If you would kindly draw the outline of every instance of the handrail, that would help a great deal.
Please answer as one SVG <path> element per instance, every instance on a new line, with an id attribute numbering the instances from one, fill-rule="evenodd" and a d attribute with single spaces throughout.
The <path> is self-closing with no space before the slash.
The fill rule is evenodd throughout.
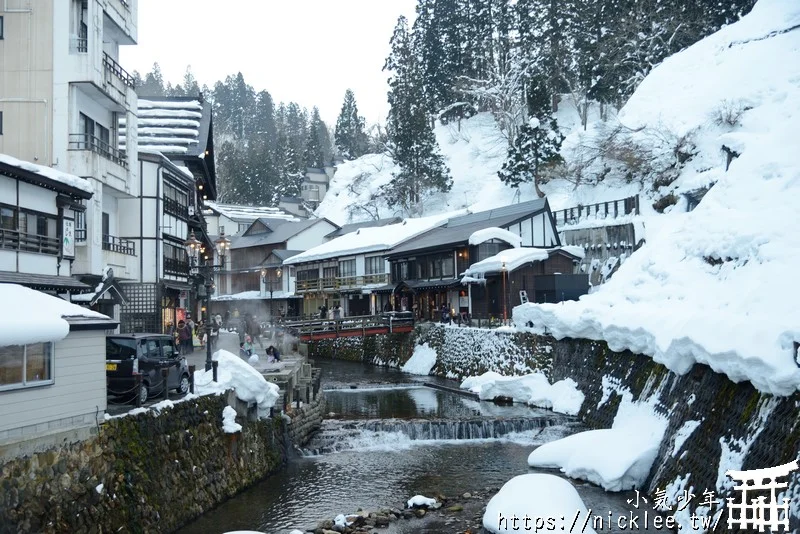
<path id="1" fill-rule="evenodd" d="M 300 280 L 296 281 L 296 291 L 321 291 L 327 289 L 357 288 L 373 284 L 389 284 L 389 273 L 381 273 L 379 274 L 361 275 L 342 277 L 329 277 L 306 280 Z"/>
<path id="2" fill-rule="evenodd" d="M 390 313 L 375 315 L 344 317 L 337 319 L 318 318 L 298 321 L 291 321 L 283 322 L 278 325 L 295 335 L 307 334 L 324 331 L 364 331 L 369 328 L 392 326 L 414 325 L 414 318 L 411 312 L 404 313 Z"/>
<path id="3" fill-rule="evenodd" d="M 96 153 L 126 168 L 128 167 L 127 157 L 121 151 L 93 135 L 83 133 L 69 134 L 69 141 L 68 150 L 88 150 Z"/>
<path id="4" fill-rule="evenodd" d="M 103 64 L 104 68 L 112 73 L 120 79 L 124 84 L 133 89 L 135 89 L 135 78 L 130 74 L 116 61 L 107 53 L 103 51 Z"/>
<path id="5" fill-rule="evenodd" d="M 52 237 L 24 233 L 16 230 L 0 229 L 0 248 L 11 249 L 23 251 L 53 255 L 58 255 L 60 251 L 60 240 Z"/>
<path id="6" fill-rule="evenodd" d="M 173 199 L 164 197 L 163 199 L 165 212 L 185 219 L 189 219 L 188 207 Z"/>
<path id="7" fill-rule="evenodd" d="M 631 197 L 586 205 L 581 205 L 552 212 L 556 226 L 560 226 L 577 223 L 583 217 L 593 215 L 605 218 L 617 218 L 623 215 L 633 214 L 640 215 L 639 194 Z"/>
<path id="8" fill-rule="evenodd" d="M 135 242 L 131 240 L 117 237 L 106 234 L 103 234 L 102 249 L 105 250 L 134 256 L 136 255 L 135 248 Z"/>

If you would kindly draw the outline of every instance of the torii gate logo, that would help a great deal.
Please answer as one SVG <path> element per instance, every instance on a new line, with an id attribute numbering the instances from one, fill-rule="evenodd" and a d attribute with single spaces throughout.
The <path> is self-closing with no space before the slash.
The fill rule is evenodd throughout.
<path id="1" fill-rule="evenodd" d="M 788 486 L 788 482 L 778 482 L 777 479 L 788 477 L 789 473 L 798 469 L 798 464 L 796 460 L 789 463 L 769 468 L 741 471 L 728 470 L 726 475 L 739 482 L 733 489 L 741 492 L 740 499 L 728 498 L 728 528 L 739 527 L 743 529 L 753 528 L 763 533 L 767 527 L 773 532 L 777 532 L 781 526 L 785 531 L 789 531 L 789 498 L 784 497 L 779 504 L 775 490 L 785 490 Z M 769 500 L 765 494 L 769 489 Z M 756 493 L 758 496 L 748 494 L 748 492 Z"/>

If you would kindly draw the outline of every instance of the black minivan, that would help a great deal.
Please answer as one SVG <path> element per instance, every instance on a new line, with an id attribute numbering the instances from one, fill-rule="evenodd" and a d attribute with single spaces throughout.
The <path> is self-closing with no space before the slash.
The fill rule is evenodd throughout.
<path id="1" fill-rule="evenodd" d="M 108 394 L 114 396 L 135 396 L 144 404 L 150 395 L 163 393 L 165 385 L 169 390 L 175 389 L 182 394 L 189 392 L 189 368 L 186 360 L 178 351 L 173 339 L 169 335 L 157 334 L 117 334 L 106 336 L 106 369 Z M 170 370 L 165 384 L 162 374 L 164 367 Z M 141 375 L 141 382 L 137 389 L 136 374 Z"/>

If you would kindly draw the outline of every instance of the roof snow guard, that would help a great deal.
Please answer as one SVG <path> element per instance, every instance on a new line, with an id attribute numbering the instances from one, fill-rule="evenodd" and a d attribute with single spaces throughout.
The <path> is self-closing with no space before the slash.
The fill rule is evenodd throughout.
<path id="1" fill-rule="evenodd" d="M 183 154 L 192 155 L 199 154 L 205 150 L 205 145 L 201 131 L 208 128 L 204 123 L 208 120 L 205 116 L 203 103 L 196 99 L 176 99 L 154 100 L 138 99 L 138 144 L 139 150 L 148 151 L 157 151 L 166 155 L 173 154 Z M 119 148 L 125 150 L 125 142 L 126 120 L 122 117 L 119 121 Z"/>

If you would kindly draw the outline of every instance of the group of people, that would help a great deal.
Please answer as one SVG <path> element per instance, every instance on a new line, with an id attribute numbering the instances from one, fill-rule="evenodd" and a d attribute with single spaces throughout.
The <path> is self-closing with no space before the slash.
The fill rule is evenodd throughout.
<path id="1" fill-rule="evenodd" d="M 341 319 L 343 315 L 341 307 L 337 303 L 334 307 L 329 310 L 327 306 L 323 305 L 318 308 L 319 318 L 324 320 L 326 319 L 333 320 L 337 321 Z"/>
<path id="2" fill-rule="evenodd" d="M 216 348 L 219 337 L 219 332 L 222 325 L 222 316 L 218 314 L 210 317 L 207 321 L 202 319 L 198 324 L 192 320 L 191 315 L 187 315 L 185 320 L 179 320 L 176 327 L 168 322 L 168 330 L 175 340 L 181 354 L 184 355 L 194 353 L 194 339 L 197 338 L 200 345 L 204 345 L 211 342 L 211 348 Z"/>
<path id="3" fill-rule="evenodd" d="M 257 342 L 260 349 L 265 348 L 262 341 L 263 327 L 256 317 L 248 313 L 240 318 L 238 316 L 238 310 L 236 310 L 234 319 L 239 319 L 238 324 L 236 325 L 240 343 L 240 356 L 248 358 L 255 354 L 255 343 Z M 267 358 L 273 361 L 280 361 L 280 354 L 278 349 L 271 344 L 266 351 Z"/>

